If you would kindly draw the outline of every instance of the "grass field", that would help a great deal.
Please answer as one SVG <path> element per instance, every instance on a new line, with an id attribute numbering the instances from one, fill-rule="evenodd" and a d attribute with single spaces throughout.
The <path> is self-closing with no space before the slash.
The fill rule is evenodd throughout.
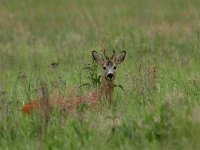
<path id="1" fill-rule="evenodd" d="M 46 1 L 34 0 L 0 0 L 0 149 L 18 149 L 22 150 L 37 149 L 140 149 L 200 149 L 200 50 L 200 0 L 108 0 L 104 1 L 96 0 L 50 0 Z M 44 125 L 39 114 L 34 114 L 30 116 L 25 115 L 20 112 L 21 107 L 26 103 L 37 98 L 40 93 L 37 90 L 41 82 L 46 82 L 51 96 L 55 95 L 58 88 L 62 95 L 72 88 L 84 83 L 90 82 L 87 71 L 83 69 L 85 65 L 92 62 L 91 51 L 95 50 L 100 51 L 103 47 L 110 50 L 114 48 L 118 51 L 127 50 L 128 58 L 118 67 L 116 84 L 123 86 L 124 91 L 117 87 L 114 96 L 114 101 L 110 109 L 100 106 L 97 111 L 84 110 L 78 115 L 63 114 L 58 111 L 54 112 L 50 115 L 48 124 Z M 58 62 L 59 66 L 53 70 L 49 65 L 54 62 Z M 80 91 L 84 92 L 88 90 L 84 85 Z M 101 67 L 98 67 L 98 74 L 101 74 Z"/>

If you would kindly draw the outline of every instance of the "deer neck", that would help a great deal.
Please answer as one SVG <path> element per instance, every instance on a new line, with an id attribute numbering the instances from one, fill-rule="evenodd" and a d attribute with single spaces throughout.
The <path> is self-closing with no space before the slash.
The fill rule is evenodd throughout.
<path id="1" fill-rule="evenodd" d="M 115 83 L 115 81 L 113 80 L 111 81 L 107 80 L 105 76 L 102 76 L 101 80 L 101 84 L 100 89 L 101 96 L 104 96 L 102 97 L 106 99 L 110 102 L 110 104 L 113 96 L 114 89 Z"/>

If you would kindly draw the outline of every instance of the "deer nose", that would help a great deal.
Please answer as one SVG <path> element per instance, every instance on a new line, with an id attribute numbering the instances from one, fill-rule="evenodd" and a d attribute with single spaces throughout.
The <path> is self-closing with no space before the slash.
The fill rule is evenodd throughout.
<path id="1" fill-rule="evenodd" d="M 112 74 L 114 73 L 110 73 L 106 76 L 111 79 L 112 79 L 114 75 Z"/>

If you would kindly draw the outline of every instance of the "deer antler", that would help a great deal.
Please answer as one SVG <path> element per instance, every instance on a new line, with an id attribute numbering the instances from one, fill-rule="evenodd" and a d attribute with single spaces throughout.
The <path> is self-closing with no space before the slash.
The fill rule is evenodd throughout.
<path id="1" fill-rule="evenodd" d="M 113 49 L 113 55 L 109 58 L 112 59 L 113 59 L 115 55 L 115 49 Z"/>
<path id="2" fill-rule="evenodd" d="M 104 55 L 106 59 L 110 59 L 109 58 L 106 54 L 105 49 L 102 50 Z"/>

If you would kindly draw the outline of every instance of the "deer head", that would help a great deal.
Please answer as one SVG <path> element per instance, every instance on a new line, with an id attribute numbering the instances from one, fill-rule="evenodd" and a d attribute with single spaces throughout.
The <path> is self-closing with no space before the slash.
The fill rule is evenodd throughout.
<path id="1" fill-rule="evenodd" d="M 105 79 L 109 81 L 113 81 L 115 79 L 116 75 L 116 71 L 117 65 L 123 62 L 126 56 L 126 51 L 122 51 L 121 53 L 117 54 L 115 54 L 115 50 L 113 48 L 113 55 L 110 57 L 107 56 L 105 52 L 105 50 L 103 50 L 103 55 L 104 53 L 105 59 L 102 55 L 95 51 L 92 52 L 93 59 L 99 64 L 102 66 L 103 72 L 103 77 L 105 77 Z"/>

